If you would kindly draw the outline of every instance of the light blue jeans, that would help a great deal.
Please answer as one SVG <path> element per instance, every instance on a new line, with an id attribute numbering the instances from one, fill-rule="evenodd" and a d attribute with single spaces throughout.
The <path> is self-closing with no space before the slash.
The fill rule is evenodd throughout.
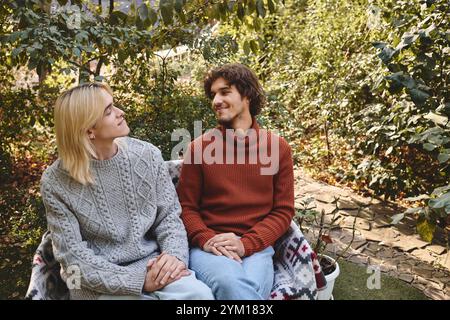
<path id="1" fill-rule="evenodd" d="M 191 275 L 182 277 L 178 280 L 167 285 L 162 289 L 149 293 L 144 293 L 139 296 L 125 296 L 103 295 L 99 297 L 99 300 L 213 300 L 214 298 L 210 288 L 209 288 L 195 277 L 195 273 L 191 271 Z"/>
<path id="2" fill-rule="evenodd" d="M 264 300 L 268 299 L 273 285 L 274 273 L 273 260 L 274 250 L 271 246 L 263 250 L 243 259 L 242 264 L 224 256 L 218 256 L 197 248 L 190 249 L 190 269 L 194 270 L 198 279 L 205 283 L 211 288 L 214 295 L 217 300 Z"/>

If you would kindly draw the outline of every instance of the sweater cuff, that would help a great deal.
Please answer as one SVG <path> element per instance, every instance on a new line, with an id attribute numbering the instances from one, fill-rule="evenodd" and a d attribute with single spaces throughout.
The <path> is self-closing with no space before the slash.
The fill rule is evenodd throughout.
<path id="1" fill-rule="evenodd" d="M 195 239 L 194 243 L 201 249 L 203 250 L 203 248 L 205 244 L 209 239 L 213 238 L 216 234 L 215 232 L 211 231 L 206 231 L 196 236 Z"/>
<path id="2" fill-rule="evenodd" d="M 179 260 L 185 264 L 186 268 L 188 268 L 188 266 L 189 260 L 188 255 L 182 253 L 178 251 L 166 251 L 166 253 L 177 258 Z"/>
<path id="3" fill-rule="evenodd" d="M 147 273 L 147 272 L 146 268 L 142 273 L 131 276 L 129 278 L 127 282 L 127 285 L 129 292 L 130 295 L 137 295 L 137 296 L 141 295 L 144 291 L 144 285 Z"/>
<path id="4" fill-rule="evenodd" d="M 257 251 L 253 244 L 252 243 L 250 239 L 243 237 L 240 239 L 243 245 L 245 250 L 244 257 L 246 257 L 250 256 Z"/>

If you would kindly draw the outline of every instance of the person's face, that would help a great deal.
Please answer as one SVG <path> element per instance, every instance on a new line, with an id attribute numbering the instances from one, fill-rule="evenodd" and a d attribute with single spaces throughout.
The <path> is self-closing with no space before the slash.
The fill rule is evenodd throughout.
<path id="1" fill-rule="evenodd" d="M 113 140 L 116 138 L 125 136 L 129 134 L 129 128 L 124 117 L 124 112 L 113 104 L 113 98 L 106 90 L 101 90 L 101 94 L 103 95 L 103 99 L 105 103 L 102 117 L 90 131 L 89 135 L 93 134 L 95 136 L 95 140 L 100 141 Z"/>
<path id="2" fill-rule="evenodd" d="M 213 82 L 211 88 L 211 92 L 213 97 L 212 106 L 219 123 L 223 125 L 232 126 L 233 122 L 244 116 L 248 113 L 248 117 L 250 115 L 249 108 L 249 101 L 247 97 L 242 97 L 235 85 L 230 85 L 224 78 L 219 78 Z"/>

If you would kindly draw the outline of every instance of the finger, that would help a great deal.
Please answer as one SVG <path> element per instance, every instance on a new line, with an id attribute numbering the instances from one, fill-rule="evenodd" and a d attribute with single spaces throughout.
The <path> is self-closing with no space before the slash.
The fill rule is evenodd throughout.
<path id="1" fill-rule="evenodd" d="M 223 255 L 218 249 L 214 247 L 210 247 L 211 252 L 216 255 L 218 256 L 222 256 Z"/>
<path id="2" fill-rule="evenodd" d="M 158 283 L 162 284 L 162 281 L 166 274 L 168 273 L 170 277 L 170 271 L 172 267 L 175 262 L 174 259 L 176 259 L 176 258 L 169 256 L 165 256 L 167 257 L 161 258 L 165 260 L 165 262 L 161 269 L 160 270 L 156 279 L 154 280 Z"/>
<path id="3" fill-rule="evenodd" d="M 155 272 L 153 280 L 157 282 L 159 282 L 160 281 L 167 270 L 166 271 L 165 269 L 163 273 L 163 267 L 164 268 L 168 260 L 169 255 L 161 254 L 157 259 L 157 260 L 154 266 L 155 268 Z M 162 272 L 163 274 L 161 275 Z"/>
<path id="4" fill-rule="evenodd" d="M 225 249 L 229 251 L 233 251 L 237 252 L 237 247 L 235 246 L 224 246 Z"/>
<path id="5" fill-rule="evenodd" d="M 214 245 L 215 247 L 220 246 L 224 247 L 228 245 L 228 246 L 233 245 L 233 241 L 229 240 L 222 240 L 224 241 L 215 242 Z"/>
<path id="6" fill-rule="evenodd" d="M 166 274 L 165 274 L 160 282 L 161 285 L 166 285 L 166 283 L 170 280 L 170 276 L 172 273 L 171 271 L 167 271 Z"/>
<path id="7" fill-rule="evenodd" d="M 191 275 L 191 271 L 187 269 L 184 270 L 180 273 L 178 278 L 176 279 L 179 279 L 185 276 L 187 276 Z"/>
<path id="8" fill-rule="evenodd" d="M 229 258 L 233 260 L 234 259 L 233 257 L 228 250 L 227 250 L 223 247 L 217 247 L 217 250 L 221 252 L 224 255 Z"/>
<path id="9" fill-rule="evenodd" d="M 175 270 L 171 273 L 170 277 L 173 279 L 177 278 L 180 273 L 185 269 L 185 265 L 183 263 L 179 263 Z"/>
<path id="10" fill-rule="evenodd" d="M 209 239 L 208 242 L 213 242 L 218 240 L 218 238 L 219 240 L 221 235 L 215 235 L 215 236 Z"/>
<path id="11" fill-rule="evenodd" d="M 150 259 L 147 264 L 147 268 L 149 268 L 154 264 L 156 259 L 154 258 L 152 259 Z"/>
<path id="12" fill-rule="evenodd" d="M 242 263 L 242 259 L 238 256 L 236 252 L 232 251 L 228 251 L 230 252 L 230 255 L 232 255 L 234 260 L 239 261 L 237 262 Z"/>
<path id="13" fill-rule="evenodd" d="M 179 267 L 183 268 L 184 267 L 184 263 L 183 263 L 176 258 L 174 257 L 172 265 L 169 267 L 167 272 L 164 276 L 161 281 L 161 285 L 162 284 L 166 285 L 169 280 L 169 278 L 173 279 L 174 278 L 173 275 Z"/>

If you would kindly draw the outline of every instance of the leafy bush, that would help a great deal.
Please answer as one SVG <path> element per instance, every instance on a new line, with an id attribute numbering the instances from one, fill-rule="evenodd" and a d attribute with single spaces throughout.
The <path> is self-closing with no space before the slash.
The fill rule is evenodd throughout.
<path id="1" fill-rule="evenodd" d="M 376 164 L 390 174 L 388 180 L 396 182 L 392 186 L 383 185 L 393 196 L 400 191 L 405 191 L 410 195 L 420 195 L 411 199 L 425 201 L 425 207 L 410 209 L 407 213 L 414 213 L 418 219 L 417 229 L 420 235 L 429 242 L 433 239 L 437 225 L 445 228 L 448 224 L 450 212 L 450 173 L 448 169 L 450 164 L 450 101 L 448 77 L 450 69 L 448 57 L 450 50 L 448 11 L 448 1 L 418 1 L 413 5 L 406 1 L 399 1 L 392 8 L 392 12 L 398 19 L 388 43 L 373 43 L 380 50 L 379 57 L 388 70 L 378 89 L 389 103 L 380 107 L 371 118 L 372 124 L 367 132 L 372 134 L 371 139 L 363 142 L 362 149 L 377 155 L 380 162 Z M 374 184 L 379 187 L 382 180 L 373 175 Z M 403 215 L 396 215 L 394 222 L 398 222 Z M 386 110 L 389 105 L 394 106 Z"/>

